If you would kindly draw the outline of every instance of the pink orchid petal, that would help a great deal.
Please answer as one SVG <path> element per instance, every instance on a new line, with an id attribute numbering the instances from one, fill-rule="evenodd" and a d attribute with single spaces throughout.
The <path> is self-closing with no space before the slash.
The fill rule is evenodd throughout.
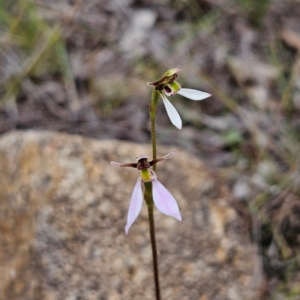
<path id="1" fill-rule="evenodd" d="M 141 182 L 141 178 L 139 177 L 133 191 L 128 212 L 127 220 L 127 224 L 125 228 L 125 233 L 128 234 L 129 229 L 133 223 L 136 219 L 140 212 L 142 207 L 143 199 L 142 189 Z"/>
<path id="2" fill-rule="evenodd" d="M 182 122 L 180 117 L 176 109 L 175 108 L 167 98 L 162 94 L 161 95 L 161 96 L 163 100 L 167 113 L 173 125 L 180 129 L 182 128 Z"/>
<path id="3" fill-rule="evenodd" d="M 156 179 L 155 178 L 152 182 L 153 190 L 153 198 L 155 205 L 159 211 L 160 210 L 163 213 L 167 215 L 172 216 L 179 220 L 180 221 L 182 220 L 180 212 L 177 203 L 175 199 L 167 189 Z"/>
<path id="4" fill-rule="evenodd" d="M 177 92 L 177 93 L 189 99 L 197 101 L 200 100 L 202 100 L 211 96 L 211 94 L 204 92 L 192 89 L 182 88 Z"/>

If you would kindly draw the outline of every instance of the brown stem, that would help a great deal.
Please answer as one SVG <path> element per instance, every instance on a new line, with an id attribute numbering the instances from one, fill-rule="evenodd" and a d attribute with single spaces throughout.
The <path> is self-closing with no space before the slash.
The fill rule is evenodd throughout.
<path id="1" fill-rule="evenodd" d="M 161 299 L 160 294 L 159 272 L 158 267 L 158 261 L 157 250 L 155 232 L 155 228 L 153 210 L 153 205 L 148 205 L 149 226 L 150 231 L 151 243 L 152 248 L 153 264 L 154 277 L 155 287 L 156 299 L 159 300 Z"/>
<path id="2" fill-rule="evenodd" d="M 156 131 L 155 116 L 155 114 L 153 118 L 150 114 L 151 124 L 151 135 L 152 145 L 153 159 L 154 161 L 157 157 L 156 144 Z M 156 171 L 156 164 L 153 165 L 153 170 Z"/>
<path id="3" fill-rule="evenodd" d="M 152 249 L 153 264 L 154 278 L 155 288 L 156 300 L 161 300 L 160 291 L 159 275 L 158 262 L 157 248 L 156 244 L 155 229 L 154 217 L 153 208 L 154 205 L 152 191 L 152 183 L 150 182 L 145 182 L 145 191 L 144 195 L 145 201 L 147 205 L 148 211 L 150 236 Z"/>
<path id="4" fill-rule="evenodd" d="M 155 229 L 154 218 L 153 207 L 154 205 L 152 191 L 152 182 L 145 182 L 145 192 L 144 196 L 148 208 L 149 224 L 150 235 L 152 250 L 153 264 L 154 278 L 155 288 L 156 300 L 161 300 L 160 291 L 159 274 L 157 248 L 156 244 Z M 157 159 L 156 140 L 156 128 L 155 124 L 156 112 L 156 107 L 160 98 L 160 93 L 155 89 L 153 89 L 150 107 L 149 111 L 151 123 L 151 132 L 152 150 L 153 160 Z M 156 164 L 153 165 L 153 170 L 156 171 Z"/>

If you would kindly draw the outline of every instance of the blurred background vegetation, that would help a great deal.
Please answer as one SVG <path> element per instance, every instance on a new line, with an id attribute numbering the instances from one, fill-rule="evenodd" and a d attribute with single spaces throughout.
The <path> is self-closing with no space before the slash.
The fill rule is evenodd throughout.
<path id="1" fill-rule="evenodd" d="M 233 194 L 252 216 L 250 226 L 253 240 L 261 256 L 261 264 L 268 282 L 263 299 L 300 299 L 299 245 L 300 241 L 300 117 L 300 2 L 295 0 L 278 1 L 274 0 L 112 0 L 12 0 L 0 0 L 0 134 L 17 129 L 45 129 L 81 134 L 99 139 L 122 139 L 142 143 L 150 142 L 148 107 L 151 91 L 145 82 L 157 80 L 163 72 L 172 67 L 181 67 L 179 82 L 185 87 L 199 89 L 211 93 L 213 97 L 198 103 L 176 96 L 171 99 L 178 110 L 183 120 L 183 129 L 179 132 L 170 122 L 162 104 L 159 108 L 157 117 L 158 143 L 179 146 L 199 157 L 219 172 L 221 178 L 229 184 Z"/>

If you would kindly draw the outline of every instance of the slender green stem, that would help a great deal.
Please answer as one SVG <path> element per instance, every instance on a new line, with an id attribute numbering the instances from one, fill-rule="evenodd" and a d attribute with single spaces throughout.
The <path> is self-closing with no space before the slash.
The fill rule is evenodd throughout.
<path id="1" fill-rule="evenodd" d="M 158 265 L 157 246 L 156 246 L 155 227 L 154 221 L 153 206 L 152 185 L 151 181 L 145 183 L 146 190 L 144 195 L 148 210 L 149 221 L 149 225 L 151 242 L 152 249 L 153 265 L 154 276 L 155 288 L 156 300 L 160 300 L 161 298 L 160 293 L 159 272 Z"/>
<path id="2" fill-rule="evenodd" d="M 156 126 L 155 122 L 156 118 L 156 108 L 160 98 L 160 95 L 158 91 L 159 90 L 153 89 L 151 100 L 150 108 L 149 113 L 150 113 L 151 127 L 151 138 L 152 144 L 153 160 L 157 158 L 156 141 Z M 153 170 L 156 171 L 156 163 L 153 167 Z"/>
<path id="3" fill-rule="evenodd" d="M 153 159 L 154 161 L 157 157 L 156 144 L 156 132 L 155 115 L 153 118 L 150 114 L 151 126 L 151 133 L 152 147 Z M 156 170 L 156 164 L 154 164 L 153 169 L 155 172 Z"/>
<path id="4" fill-rule="evenodd" d="M 152 182 L 145 182 L 145 192 L 144 196 L 147 204 L 148 210 L 149 222 L 150 236 L 152 249 L 153 263 L 154 278 L 155 286 L 156 300 L 161 300 L 160 291 L 159 274 L 157 248 L 156 244 L 155 229 L 154 217 L 153 208 L 154 205 L 152 191 Z M 152 93 L 150 108 L 149 110 L 151 123 L 151 132 L 152 150 L 153 160 L 157 158 L 156 141 L 156 129 L 155 125 L 156 113 L 156 107 L 160 98 L 160 94 L 155 88 Z M 156 171 L 156 163 L 153 167 L 153 170 Z"/>
<path id="5" fill-rule="evenodd" d="M 158 261 L 157 250 L 155 232 L 155 228 L 153 210 L 153 205 L 148 205 L 148 213 L 149 217 L 150 233 L 152 249 L 153 263 L 154 277 L 155 285 L 156 299 L 159 300 L 161 299 L 160 294 L 159 272 L 158 267 Z"/>

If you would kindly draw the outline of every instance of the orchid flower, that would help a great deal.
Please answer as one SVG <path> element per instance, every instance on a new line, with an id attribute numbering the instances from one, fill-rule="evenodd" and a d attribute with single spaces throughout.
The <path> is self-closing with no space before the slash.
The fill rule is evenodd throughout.
<path id="1" fill-rule="evenodd" d="M 128 234 L 129 229 L 139 214 L 141 210 L 143 201 L 142 183 L 148 182 L 152 182 L 152 189 L 153 199 L 154 203 L 158 210 L 167 215 L 175 217 L 177 220 L 181 221 L 182 220 L 178 206 L 176 201 L 169 191 L 158 181 L 156 174 L 150 167 L 160 161 L 165 160 L 173 156 L 174 151 L 160 158 L 148 162 L 149 156 L 141 156 L 136 159 L 138 163 L 125 163 L 123 164 L 112 161 L 111 164 L 118 167 L 131 167 L 136 168 L 140 171 L 140 175 L 137 181 L 133 191 L 130 203 L 127 219 L 127 224 L 125 228 L 125 233 Z"/>
<path id="2" fill-rule="evenodd" d="M 185 88 L 181 88 L 181 85 L 177 82 L 175 80 L 178 76 L 177 72 L 182 71 L 178 68 L 174 68 L 167 71 L 158 81 L 146 83 L 150 86 L 153 86 L 159 93 L 163 101 L 168 115 L 173 125 L 180 129 L 182 128 L 182 122 L 180 116 L 175 108 L 167 98 L 166 96 L 172 96 L 178 94 L 183 96 L 191 100 L 197 101 L 202 100 L 211 96 L 211 94 L 204 92 L 192 89 Z"/>

